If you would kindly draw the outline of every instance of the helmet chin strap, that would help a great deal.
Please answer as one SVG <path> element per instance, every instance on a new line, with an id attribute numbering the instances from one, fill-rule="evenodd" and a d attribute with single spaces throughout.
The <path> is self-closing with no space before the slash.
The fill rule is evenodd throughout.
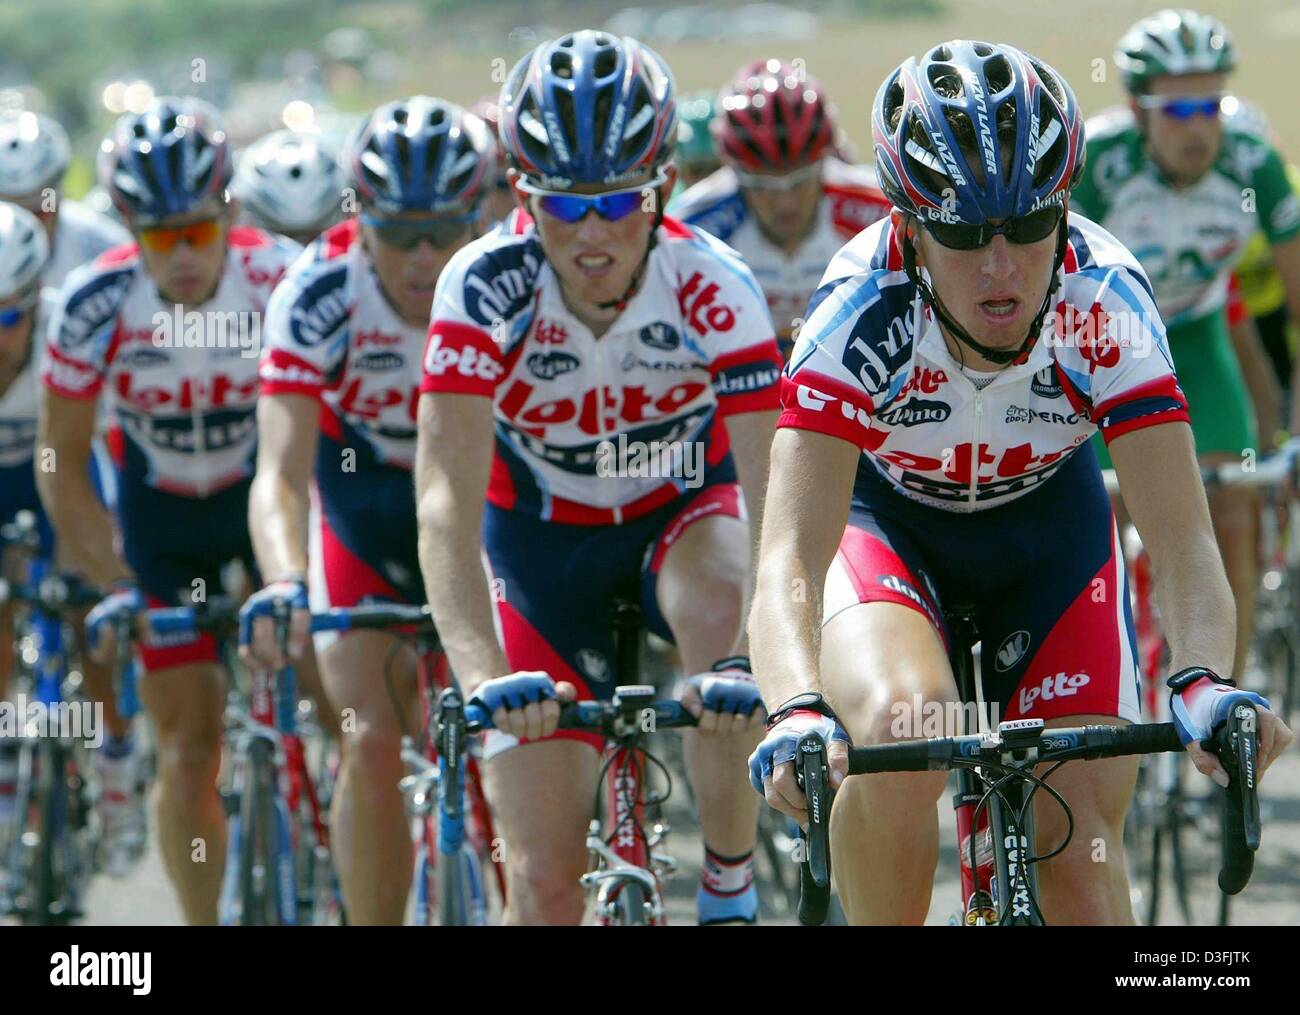
<path id="1" fill-rule="evenodd" d="M 950 315 L 930 286 L 921 276 L 916 264 L 915 248 L 909 235 L 905 232 L 903 244 L 904 269 L 909 279 L 917 288 L 924 303 L 931 307 L 942 324 L 959 342 L 968 347 L 990 362 L 1005 365 L 1021 360 L 1036 341 L 1053 296 L 1060 286 L 1059 271 L 1064 262 L 1068 239 L 1067 218 L 1063 216 L 1058 231 L 1058 239 L 1050 283 L 1042 303 L 1024 338 L 1017 348 L 1009 350 L 992 347 L 979 342 Z"/>

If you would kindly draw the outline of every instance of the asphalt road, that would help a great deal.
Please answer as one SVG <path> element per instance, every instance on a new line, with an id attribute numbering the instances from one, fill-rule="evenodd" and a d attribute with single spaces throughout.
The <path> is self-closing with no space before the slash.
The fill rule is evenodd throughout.
<path id="1" fill-rule="evenodd" d="M 1294 747 L 1270 769 L 1262 783 L 1265 830 L 1251 885 L 1233 901 L 1233 923 L 1300 926 L 1300 750 Z M 101 877 L 92 885 L 87 901 L 87 923 L 110 925 L 180 925 L 181 916 L 153 846 L 141 866 L 120 882 Z M 666 884 L 666 903 L 671 923 L 684 924 L 695 922 L 695 892 L 702 852 L 697 828 L 686 806 L 672 806 L 668 815 L 673 829 L 668 849 L 680 862 L 680 872 Z M 956 846 L 950 799 L 946 793 L 938 803 L 941 849 L 927 924 L 944 925 L 958 906 Z M 1170 892 L 1166 891 L 1162 922 L 1182 923 Z M 775 914 L 769 922 L 793 923 L 791 916 Z"/>

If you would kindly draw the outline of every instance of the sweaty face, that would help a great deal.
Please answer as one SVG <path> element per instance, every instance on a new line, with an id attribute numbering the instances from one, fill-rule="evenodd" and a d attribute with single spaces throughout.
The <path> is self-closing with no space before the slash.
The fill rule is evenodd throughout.
<path id="1" fill-rule="evenodd" d="M 779 190 L 742 186 L 742 193 L 762 232 L 775 243 L 784 247 L 794 246 L 805 238 L 812 230 L 822 194 L 821 173 L 816 173 L 788 189 Z M 773 177 L 779 180 L 780 174 L 753 174 Z"/>
<path id="2" fill-rule="evenodd" d="M 1056 231 L 1037 243 L 1021 245 L 1010 243 L 1003 235 L 994 236 L 990 243 L 976 250 L 955 250 L 941 246 L 924 228 L 913 222 L 908 227 L 916 231 L 917 262 L 928 270 L 935 294 L 946 310 L 978 343 L 1001 349 L 1015 349 L 1022 343 L 1049 287 L 1057 240 Z M 958 359 L 971 364 L 974 353 L 948 336 L 949 348 Z"/>
<path id="3" fill-rule="evenodd" d="M 516 191 L 535 221 L 547 260 L 560 280 L 564 297 L 573 309 L 619 300 L 626 292 L 646 252 L 657 206 L 670 194 L 675 180 L 675 170 L 670 165 L 667 169 L 668 180 L 656 190 L 648 189 L 643 193 L 640 207 L 617 221 L 604 220 L 593 209 L 579 222 L 569 223 L 546 212 L 541 205 L 541 198 Z M 593 194 L 635 185 L 637 180 L 615 186 L 584 185 L 573 188 L 570 194 Z"/>
<path id="4" fill-rule="evenodd" d="M 1186 119 L 1177 119 L 1157 109 L 1137 108 L 1136 113 L 1144 131 L 1148 147 L 1160 168 L 1177 183 L 1190 184 L 1201 178 L 1212 166 L 1219 153 L 1222 137 L 1222 122 L 1220 116 L 1203 116 L 1198 114 Z M 1227 75 L 1214 73 L 1160 77 L 1153 79 L 1148 94 L 1155 98 L 1212 96 L 1224 91 Z"/>
<path id="5" fill-rule="evenodd" d="M 479 223 L 470 223 L 458 240 L 443 248 L 434 247 L 426 238 L 407 251 L 382 240 L 379 230 L 363 221 L 360 226 L 363 241 L 389 303 L 402 319 L 410 324 L 425 327 L 429 323 L 435 288 L 441 273 L 454 254 L 479 233 Z M 439 218 L 422 212 L 406 212 L 384 217 L 395 222 L 418 222 Z"/>
<path id="6" fill-rule="evenodd" d="M 214 294 L 221 278 L 226 256 L 228 233 L 234 212 L 234 204 L 227 205 L 215 198 L 191 212 L 145 224 L 132 222 L 133 231 L 140 242 L 141 255 L 149 275 L 153 279 L 161 298 L 165 301 L 188 306 L 201 304 Z M 176 229 L 213 220 L 217 226 L 211 242 L 199 244 L 184 238 L 178 239 L 169 250 L 152 249 L 144 233 Z"/>

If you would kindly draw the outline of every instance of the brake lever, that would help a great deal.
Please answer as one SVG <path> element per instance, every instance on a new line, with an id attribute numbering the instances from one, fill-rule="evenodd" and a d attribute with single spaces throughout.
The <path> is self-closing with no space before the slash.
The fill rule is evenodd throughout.
<path id="1" fill-rule="evenodd" d="M 1261 827 L 1258 793 L 1258 715 L 1253 705 L 1242 703 L 1234 707 L 1223 727 L 1214 738 L 1213 745 L 1229 776 L 1229 785 L 1224 795 L 1221 830 L 1222 834 L 1222 867 L 1218 878 L 1220 889 L 1226 894 L 1237 894 L 1246 886 L 1253 871 L 1254 855 L 1261 842 Z"/>

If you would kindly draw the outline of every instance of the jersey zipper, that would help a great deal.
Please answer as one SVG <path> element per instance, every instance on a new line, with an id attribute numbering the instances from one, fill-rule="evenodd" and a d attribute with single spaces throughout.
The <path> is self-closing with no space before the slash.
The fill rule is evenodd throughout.
<path id="1" fill-rule="evenodd" d="M 970 476 L 968 502 L 973 508 L 976 503 L 978 480 L 978 472 L 980 457 L 980 423 L 982 416 L 982 389 L 976 389 L 974 404 L 974 428 L 970 454 Z"/>
<path id="2" fill-rule="evenodd" d="M 603 366 L 604 350 L 601 344 L 601 339 L 595 337 L 593 332 L 593 339 L 595 350 L 594 360 L 596 367 L 596 371 L 598 415 L 597 423 L 599 443 L 608 439 L 605 429 L 604 416 L 606 405 L 604 397 L 604 373 Z M 622 510 L 620 506 L 616 506 L 611 509 L 614 525 L 623 524 Z M 624 464 L 616 458 L 616 470 L 621 469 Z M 615 444 L 615 456 L 618 451 Z"/>

